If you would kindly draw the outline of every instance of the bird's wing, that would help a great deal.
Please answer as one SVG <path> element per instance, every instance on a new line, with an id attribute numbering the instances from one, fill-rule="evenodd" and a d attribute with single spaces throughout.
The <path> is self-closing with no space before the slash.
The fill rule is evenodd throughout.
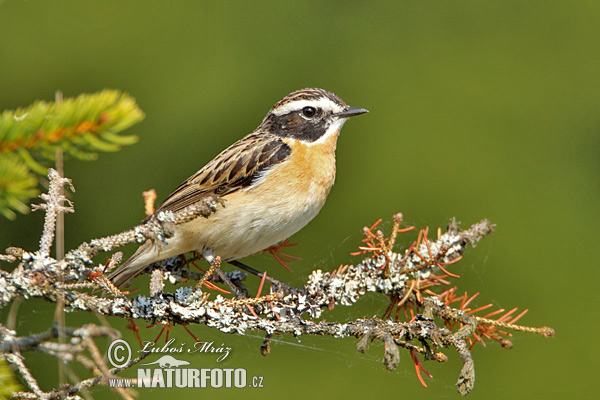
<path id="1" fill-rule="evenodd" d="M 266 171 L 289 157 L 291 152 L 290 147 L 279 137 L 262 133 L 252 133 L 230 146 L 183 183 L 164 201 L 157 211 L 177 211 L 195 203 L 212 194 L 222 197 L 228 194 L 247 187 L 257 182 Z"/>

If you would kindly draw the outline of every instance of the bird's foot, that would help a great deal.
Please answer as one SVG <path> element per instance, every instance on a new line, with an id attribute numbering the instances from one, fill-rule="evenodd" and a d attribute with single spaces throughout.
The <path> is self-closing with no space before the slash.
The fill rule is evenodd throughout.
<path id="1" fill-rule="evenodd" d="M 302 291 L 294 287 L 290 286 L 283 282 L 264 274 L 253 268 L 237 260 L 228 261 L 228 263 L 237 267 L 270 283 L 273 287 L 273 291 L 279 293 L 286 294 L 295 293 L 299 293 Z"/>
<path id="2" fill-rule="evenodd" d="M 283 248 L 296 246 L 300 243 L 290 243 L 288 238 L 283 241 L 283 242 L 273 245 L 264 250 L 264 252 L 268 253 L 284 268 L 290 272 L 293 272 L 291 268 L 287 265 L 292 261 L 297 260 L 301 260 L 301 257 L 293 256 L 282 252 L 279 250 Z"/>

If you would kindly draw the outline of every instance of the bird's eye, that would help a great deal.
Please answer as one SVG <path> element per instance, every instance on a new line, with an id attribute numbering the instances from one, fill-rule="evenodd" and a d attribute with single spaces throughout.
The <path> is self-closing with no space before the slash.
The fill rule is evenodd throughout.
<path id="1" fill-rule="evenodd" d="M 314 107 L 308 106 L 307 106 L 302 109 L 302 112 L 306 117 L 311 118 L 317 113 L 317 111 Z"/>

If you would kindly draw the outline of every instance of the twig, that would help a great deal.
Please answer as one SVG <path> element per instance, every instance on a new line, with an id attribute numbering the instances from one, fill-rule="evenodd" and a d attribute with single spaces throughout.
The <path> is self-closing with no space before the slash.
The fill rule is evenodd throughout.
<path id="1" fill-rule="evenodd" d="M 54 302 L 63 301 L 67 310 L 93 311 L 98 315 L 143 320 L 163 326 L 201 324 L 229 333 L 244 334 L 248 329 L 266 332 L 263 354 L 269 353 L 268 339 L 274 334 L 324 335 L 336 338 L 355 337 L 360 339 L 357 349 L 366 351 L 369 339 L 384 342 L 384 365 L 391 371 L 399 362 L 399 349 L 409 350 L 418 374 L 426 371 L 417 355 L 422 355 L 425 360 L 445 361 L 446 355 L 434 351 L 436 347 L 455 348 L 464 363 L 457 385 L 461 395 L 469 393 L 475 381 L 474 364 L 468 345 L 483 327 L 487 327 L 482 335 L 489 337 L 499 334 L 494 327 L 552 336 L 551 328 L 532 328 L 514 324 L 524 313 L 512 317 L 513 309 L 495 320 L 470 314 L 486 307 L 464 310 L 474 298 L 458 297 L 453 289 L 437 294 L 430 289 L 456 276 L 444 268 L 459 261 L 465 250 L 493 231 L 493 225 L 483 220 L 462 231 L 453 219 L 445 233 L 438 230 L 436 241 L 428 238 L 428 228 L 421 230 L 416 241 L 405 251 L 394 252 L 393 246 L 397 235 L 413 228 L 400 228 L 402 214 L 395 215 L 392 234 L 387 239 L 381 230 L 373 231 L 379 223 L 364 229 L 365 239 L 357 255 L 370 255 L 354 265 L 344 265 L 331 272 L 313 271 L 302 288 L 296 289 L 238 262 L 239 266 L 272 284 L 271 294 L 247 299 L 248 290 L 240 282 L 245 278 L 239 272 L 225 273 L 220 268 L 220 259 L 216 256 L 208 272 L 202 275 L 187 271 L 181 258 L 164 259 L 144 271 L 153 275 L 151 298 L 140 295 L 129 299 L 108 280 L 104 272 L 119 263 L 121 257 L 116 253 L 104 268 L 91 260 L 100 251 L 110 251 L 127 243 L 151 240 L 158 248 L 171 238 L 174 226 L 198 218 L 207 218 L 223 205 L 218 198 L 208 198 L 177 212 L 160 212 L 152 214 L 145 222 L 126 232 L 85 243 L 58 260 L 51 258 L 50 253 L 57 213 L 73 210 L 59 204 L 65 200 L 59 189 L 70 181 L 49 170 L 50 190 L 42 198 L 46 202 L 39 206 L 46 214 L 39 252 L 33 252 L 12 248 L 0 260 L 21 262 L 11 273 L 0 270 L 0 308 L 21 296 L 27 298 L 38 297 Z M 108 370 L 92 338 L 116 334 L 111 328 L 86 325 L 80 328 L 65 328 L 64 336 L 80 338 L 85 346 L 48 342 L 59 334 L 57 328 L 35 335 L 20 338 L 0 325 L 0 350 L 14 363 L 34 393 L 18 393 L 22 398 L 55 398 L 74 395 L 77 391 L 94 386 L 104 379 L 128 367 Z M 96 374 L 101 371 L 103 375 L 83 380 L 50 393 L 43 393 L 25 366 L 20 354 L 24 351 L 43 351 L 63 360 L 78 359 Z M 393 308 L 409 310 L 412 318 L 408 323 L 374 318 L 340 322 L 315 321 L 324 311 L 338 305 L 352 305 L 368 292 L 376 292 L 389 297 L 392 301 L 384 315 L 392 315 Z M 218 296 L 212 299 L 198 289 L 210 279 L 225 282 L 235 293 L 235 299 Z M 182 281 L 191 277 L 200 280 L 195 287 L 181 287 L 172 294 L 163 292 L 163 280 Z M 105 290 L 111 296 L 101 296 L 78 291 L 89 286 Z M 80 355 L 84 347 L 90 351 L 92 359 Z M 459 303 L 461 308 L 452 307 L 442 300 Z M 145 353 L 128 364 L 133 365 L 150 353 Z"/>

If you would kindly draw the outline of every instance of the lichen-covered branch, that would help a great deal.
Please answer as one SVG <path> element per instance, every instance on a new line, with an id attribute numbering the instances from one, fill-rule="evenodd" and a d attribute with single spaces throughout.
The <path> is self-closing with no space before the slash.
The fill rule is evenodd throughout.
<path id="1" fill-rule="evenodd" d="M 367 351 L 369 339 L 384 342 L 384 365 L 389 371 L 397 367 L 400 349 L 409 351 L 419 378 L 425 386 L 421 371 L 428 374 L 419 358 L 444 362 L 448 357 L 440 350 L 446 348 L 454 349 L 464 362 L 457 384 L 459 393 L 466 395 L 472 390 L 475 380 L 474 363 L 469 347 L 488 338 L 507 344 L 497 327 L 551 336 L 554 332 L 549 328 L 524 327 L 514 324 L 524 313 L 512 317 L 512 310 L 497 319 L 473 315 L 481 309 L 470 309 L 469 304 L 475 297 L 457 296 L 448 279 L 459 277 L 446 269 L 459 260 L 465 250 L 493 232 L 493 225 L 483 220 L 462 231 L 453 219 L 444 233 L 438 230 L 436 239 L 429 239 L 428 228 L 423 229 L 409 248 L 399 251 L 394 247 L 397 234 L 409 231 L 413 228 L 401 228 L 402 214 L 395 215 L 391 235 L 387 237 L 374 225 L 363 230 L 365 238 L 356 255 L 364 256 L 361 262 L 337 268 L 330 272 L 315 269 L 301 288 L 292 288 L 263 274 L 259 294 L 251 298 L 243 282 L 247 275 L 238 272 L 224 273 L 220 268 L 220 260 L 217 256 L 205 275 L 189 271 L 185 258 L 177 257 L 161 261 L 145 269 L 151 275 L 151 297 L 139 296 L 128 298 L 107 279 L 105 273 L 121 261 L 121 253 L 114 254 L 105 266 L 94 262 L 93 258 L 99 251 L 111 251 L 127 243 L 151 240 L 157 246 L 163 245 L 172 236 L 173 226 L 195 218 L 207 218 L 223 206 L 219 198 L 212 198 L 176 213 L 156 213 L 144 223 L 126 232 L 85 243 L 70 252 L 61 261 L 49 257 L 56 213 L 73 210 L 60 206 L 64 200 L 57 189 L 70 182 L 50 170 L 50 193 L 43 197 L 46 217 L 40 250 L 31 252 L 11 247 L 0 260 L 20 263 L 11 274 L 0 269 L 0 308 L 8 305 L 16 296 L 42 298 L 52 302 L 62 300 L 66 311 L 92 311 L 101 315 L 148 321 L 153 324 L 202 324 L 228 333 L 243 334 L 249 330 L 264 331 L 266 340 L 261 351 L 267 355 L 269 338 L 274 334 L 323 335 L 335 338 L 357 337 L 359 351 Z M 323 313 L 338 305 L 351 306 L 369 291 L 389 297 L 390 305 L 382 317 L 341 322 L 315 322 Z M 20 353 L 24 351 L 40 351 L 41 344 L 56 336 L 56 331 L 52 329 L 29 337 L 16 338 L 13 332 L 0 337 L 0 349 L 29 382 Z M 98 361 L 93 364 L 98 376 L 75 384 L 69 393 L 102 381 L 102 377 L 112 373 Z M 174 283 L 183 282 L 190 278 L 197 279 L 198 283 L 178 288 L 174 293 L 163 293 L 162 278 Z M 214 287 L 214 282 L 226 283 L 235 295 L 232 299 L 210 293 L 207 288 Z M 31 396 L 50 398 L 30 381 Z M 269 294 L 259 295 L 265 281 L 272 285 Z M 100 289 L 106 295 L 98 295 L 84 291 L 90 288 Z M 65 334 L 82 337 L 75 328 Z M 88 347 L 93 333 L 88 329 L 86 342 Z M 400 322 L 400 310 L 410 317 Z"/>

